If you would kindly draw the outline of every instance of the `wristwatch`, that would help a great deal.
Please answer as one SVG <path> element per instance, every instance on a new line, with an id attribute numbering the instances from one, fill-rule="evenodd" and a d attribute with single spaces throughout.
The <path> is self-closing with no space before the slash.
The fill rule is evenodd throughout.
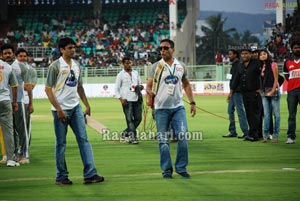
<path id="1" fill-rule="evenodd" d="M 196 105 L 196 103 L 197 102 L 194 101 L 190 102 L 190 105 Z"/>

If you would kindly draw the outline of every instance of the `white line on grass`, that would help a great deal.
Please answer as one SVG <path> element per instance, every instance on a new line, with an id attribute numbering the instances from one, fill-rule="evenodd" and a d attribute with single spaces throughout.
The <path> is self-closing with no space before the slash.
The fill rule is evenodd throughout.
<path id="1" fill-rule="evenodd" d="M 280 172 L 291 171 L 295 171 L 299 172 L 300 170 L 300 169 L 292 168 L 284 168 L 280 169 L 262 169 L 242 170 L 223 170 L 203 171 L 196 171 L 188 172 L 192 175 L 209 174 L 215 174 L 234 173 L 249 173 L 268 172 Z M 0 179 L 0 182 L 8 182 L 23 181 L 27 181 L 46 180 L 55 180 L 55 178 L 47 177 L 43 177 L 37 178 L 24 178 L 4 179 Z M 161 175 L 161 173 L 142 173 L 140 174 L 115 174 L 110 177 L 112 177 L 116 178 L 117 177 L 131 177 L 148 176 L 152 176 Z M 73 176 L 69 178 L 71 178 L 78 179 L 83 177 L 81 176 Z"/>

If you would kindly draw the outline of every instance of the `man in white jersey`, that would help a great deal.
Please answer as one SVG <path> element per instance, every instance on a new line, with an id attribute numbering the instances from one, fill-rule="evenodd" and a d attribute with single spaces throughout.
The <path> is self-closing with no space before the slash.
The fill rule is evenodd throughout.
<path id="1" fill-rule="evenodd" d="M 154 98 L 155 117 L 157 130 L 157 135 L 160 153 L 160 164 L 162 171 L 162 176 L 167 179 L 172 178 L 173 169 L 172 164 L 169 143 L 169 129 L 171 126 L 176 139 L 178 140 L 177 153 L 175 164 L 175 171 L 184 178 L 190 178 L 190 176 L 186 169 L 188 162 L 188 133 L 185 108 L 182 99 L 182 86 L 191 104 L 190 112 L 194 117 L 196 113 L 196 104 L 193 98 L 192 90 L 189 82 L 186 76 L 187 76 L 185 65 L 173 57 L 174 50 L 174 41 L 167 39 L 165 39 L 160 42 L 159 48 L 162 58 L 161 60 L 153 64 L 150 70 L 146 89 L 148 96 L 147 105 L 152 106 L 151 102 Z"/>
<path id="2" fill-rule="evenodd" d="M 27 58 L 28 54 L 26 50 L 22 48 L 20 48 L 16 51 L 15 56 L 16 54 L 16 60 L 20 63 L 24 64 L 25 68 L 26 67 L 29 79 L 28 87 L 30 87 L 30 90 L 23 90 L 23 97 L 22 101 L 24 105 L 25 110 L 23 115 L 25 127 L 25 136 L 21 138 L 20 139 L 20 158 L 19 163 L 22 164 L 28 164 L 30 163 L 29 156 L 30 158 L 29 152 L 29 148 L 31 136 L 31 120 L 30 116 L 33 112 L 34 111 L 32 98 L 32 90 L 34 87 L 36 83 L 37 79 L 36 72 L 27 62 Z"/>
<path id="3" fill-rule="evenodd" d="M 18 59 L 14 60 L 14 50 L 13 46 L 9 44 L 6 44 L 1 47 L 3 58 L 3 60 L 10 64 L 15 74 L 18 81 L 18 96 L 17 100 L 18 106 L 18 110 L 13 113 L 14 128 L 15 146 L 15 154 L 17 155 L 19 162 L 23 158 L 25 158 L 25 153 L 22 152 L 23 149 L 26 149 L 26 143 L 28 135 L 27 126 L 26 128 L 25 110 L 28 110 L 30 112 L 33 110 L 31 102 L 26 109 L 23 100 L 24 93 L 24 89 L 28 91 L 31 96 L 32 91 L 29 78 L 28 70 L 24 63 L 19 62 Z"/>
<path id="4" fill-rule="evenodd" d="M 45 91 L 52 106 L 52 114 L 54 118 L 54 127 L 56 138 L 56 185 L 71 185 L 72 181 L 69 180 L 67 167 L 65 158 L 66 140 L 67 130 L 69 124 L 75 135 L 80 152 L 81 157 L 84 168 L 83 167 L 84 184 L 90 184 L 104 181 L 104 177 L 98 175 L 94 162 L 92 147 L 88 140 L 84 116 L 79 100 L 78 94 L 86 108 L 85 114 L 90 116 L 90 106 L 86 97 L 82 84 L 82 80 L 79 63 L 73 59 L 75 52 L 75 42 L 69 38 L 61 38 L 58 43 L 58 48 L 60 51 L 62 56 L 50 64 L 46 81 Z"/>
<path id="5" fill-rule="evenodd" d="M 7 166 L 12 167 L 20 165 L 16 160 L 14 153 L 15 147 L 14 143 L 13 124 L 13 117 L 12 112 L 18 110 L 17 97 L 17 89 L 18 83 L 15 75 L 10 65 L 0 60 L 0 109 L 1 107 L 0 114 L 0 125 L 3 132 L 3 136 L 6 152 Z M 10 88 L 11 88 L 13 98 L 12 105 L 11 103 L 10 92 Z"/>
<path id="6" fill-rule="evenodd" d="M 128 57 L 123 57 L 122 62 L 124 69 L 120 72 L 119 72 L 116 79 L 115 92 L 115 98 L 119 99 L 122 105 L 126 121 L 127 127 L 123 132 L 121 137 L 127 139 L 125 138 L 129 138 L 129 143 L 138 144 L 137 134 L 136 130 L 140 123 L 142 119 L 142 105 L 143 101 L 141 91 L 143 88 L 140 77 L 137 71 L 132 69 L 131 65 L 132 65 L 131 59 Z"/>

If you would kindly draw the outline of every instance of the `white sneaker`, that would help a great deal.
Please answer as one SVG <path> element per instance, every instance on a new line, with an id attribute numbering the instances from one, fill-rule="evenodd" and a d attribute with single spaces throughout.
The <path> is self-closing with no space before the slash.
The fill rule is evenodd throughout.
<path id="1" fill-rule="evenodd" d="M 31 161 L 27 158 L 21 158 L 23 159 L 19 160 L 19 163 L 22 164 L 29 164 L 30 162 Z"/>
<path id="2" fill-rule="evenodd" d="M 2 159 L 1 161 L 0 159 L 0 164 L 6 164 L 7 162 L 7 156 L 5 154 Z"/>
<path id="3" fill-rule="evenodd" d="M 136 140 L 134 140 L 130 143 L 134 144 L 138 144 L 140 143 Z"/>
<path id="4" fill-rule="evenodd" d="M 21 165 L 17 162 L 12 160 L 8 160 L 7 162 L 7 166 L 10 167 L 20 166 Z"/>
<path id="5" fill-rule="evenodd" d="M 129 141 L 129 137 L 121 137 L 120 140 L 121 143 L 128 143 Z"/>
<path id="6" fill-rule="evenodd" d="M 286 142 L 286 144 L 294 144 L 295 142 L 293 139 L 289 138 L 288 138 Z"/>

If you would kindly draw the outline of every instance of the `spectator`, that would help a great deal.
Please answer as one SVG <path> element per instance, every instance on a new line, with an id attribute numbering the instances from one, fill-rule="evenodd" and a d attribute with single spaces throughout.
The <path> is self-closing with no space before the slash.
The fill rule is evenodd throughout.
<path id="1" fill-rule="evenodd" d="M 284 76 L 288 83 L 287 92 L 288 92 L 287 101 L 289 114 L 288 121 L 288 127 L 287 136 L 288 138 L 286 142 L 287 144 L 291 144 L 295 143 L 296 135 L 296 119 L 297 107 L 300 103 L 300 75 L 299 77 L 300 64 L 299 59 L 300 61 L 300 42 L 296 42 L 291 45 L 293 56 L 293 58 L 286 61 L 284 65 Z"/>
<path id="2" fill-rule="evenodd" d="M 216 66 L 217 65 L 222 65 L 223 59 L 223 57 L 222 52 L 221 54 L 218 50 L 215 57 Z"/>
<path id="3" fill-rule="evenodd" d="M 266 50 L 261 50 L 259 54 L 259 58 L 261 62 L 262 66 L 262 70 L 261 74 L 262 78 L 262 96 L 264 123 L 263 129 L 264 131 L 264 138 L 263 142 L 267 142 L 270 138 L 271 129 L 270 128 L 270 122 L 274 113 L 275 124 L 272 141 L 274 143 L 278 143 L 278 138 L 280 127 L 280 96 L 278 80 L 278 74 L 279 76 L 278 70 L 277 63 L 273 62 L 272 61 L 269 54 Z"/>

